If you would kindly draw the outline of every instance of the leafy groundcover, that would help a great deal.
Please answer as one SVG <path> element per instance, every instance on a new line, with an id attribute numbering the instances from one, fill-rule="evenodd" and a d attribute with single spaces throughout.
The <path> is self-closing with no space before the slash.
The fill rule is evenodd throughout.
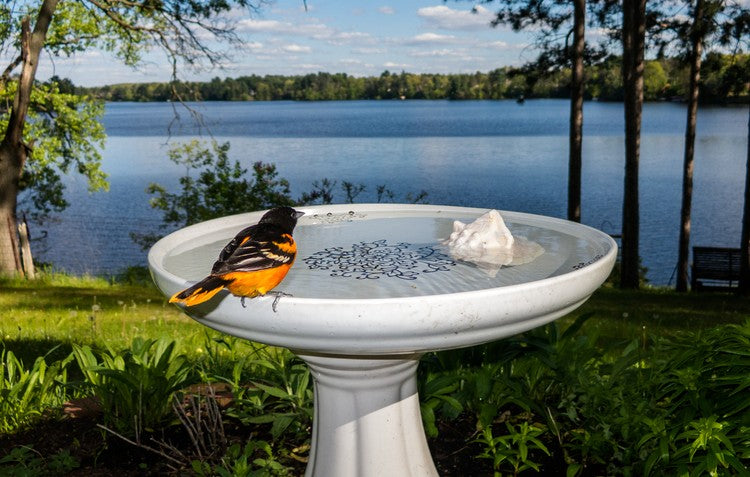
<path id="1" fill-rule="evenodd" d="M 418 371 L 423 422 L 440 475 L 691 475 L 748 475 L 750 464 L 750 325 L 724 325 L 663 338 L 646 334 L 623 340 L 599 337 L 591 315 L 583 315 L 570 324 L 555 323 L 509 339 L 478 347 L 425 355 Z M 207 334 L 198 355 L 183 351 L 177 341 L 167 338 L 138 338 L 118 349 L 78 344 L 26 363 L 4 346 L 0 355 L 0 475 L 302 475 L 308 457 L 312 419 L 313 383 L 306 366 L 288 351 Z"/>

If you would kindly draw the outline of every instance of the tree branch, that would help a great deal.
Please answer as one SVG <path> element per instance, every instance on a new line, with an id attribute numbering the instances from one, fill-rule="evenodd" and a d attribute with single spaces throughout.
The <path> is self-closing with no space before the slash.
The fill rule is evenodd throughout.
<path id="1" fill-rule="evenodd" d="M 126 30 L 131 31 L 141 31 L 154 33 L 159 31 L 157 29 L 149 28 L 131 23 L 127 21 L 98 0 L 88 0 L 93 4 L 109 18 L 121 27 Z"/>
<path id="2" fill-rule="evenodd" d="M 5 83 L 9 80 L 12 72 L 16 67 L 22 63 L 23 59 L 23 55 L 21 54 L 16 57 L 6 68 L 0 76 L 0 82 Z"/>
<path id="3" fill-rule="evenodd" d="M 12 109 L 3 141 L 3 144 L 22 145 L 22 136 L 30 101 L 31 94 L 41 51 L 55 10 L 59 0 L 44 0 L 39 11 L 33 33 L 30 32 L 30 17 L 25 17 L 22 22 L 22 68 L 17 91 L 14 100 Z M 19 160 L 23 161 L 26 157 L 17 155 Z M 20 170 L 23 168 L 23 164 L 19 164 Z"/>

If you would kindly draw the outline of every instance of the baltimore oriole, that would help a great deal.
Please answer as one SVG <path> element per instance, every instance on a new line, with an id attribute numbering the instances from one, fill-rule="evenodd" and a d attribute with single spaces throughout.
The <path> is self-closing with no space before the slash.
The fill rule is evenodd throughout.
<path id="1" fill-rule="evenodd" d="M 243 229 L 224 248 L 212 268 L 210 275 L 192 286 L 172 296 L 168 302 L 182 304 L 186 306 L 194 306 L 208 300 L 225 287 L 234 295 L 242 298 L 243 307 L 245 299 L 267 294 L 282 281 L 291 267 L 296 257 L 296 246 L 292 233 L 299 217 L 305 214 L 290 207 L 277 207 L 264 214 L 258 224 Z M 282 293 L 276 291 L 277 297 L 273 305 L 274 311 L 277 302 Z"/>

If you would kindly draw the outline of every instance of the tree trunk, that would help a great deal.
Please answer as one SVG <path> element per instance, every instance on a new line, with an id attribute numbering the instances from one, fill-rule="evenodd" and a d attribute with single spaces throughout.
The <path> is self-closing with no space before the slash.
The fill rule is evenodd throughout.
<path id="1" fill-rule="evenodd" d="M 13 179 L 13 172 L 7 173 L 4 166 L 9 162 L 0 154 L 0 275 L 14 274 L 21 269 L 19 253 L 16 240 L 17 234 L 17 229 L 15 217 L 16 194 L 17 188 L 17 179 L 14 186 L 13 181 L 8 179 Z"/>
<path id="2" fill-rule="evenodd" d="M 685 139 L 681 217 L 678 257 L 678 264 L 676 288 L 677 292 L 687 292 L 688 286 L 689 252 L 691 225 L 691 212 L 693 181 L 694 157 L 700 74 L 703 46 L 703 36 L 701 32 L 703 19 L 704 0 L 697 0 L 693 21 L 690 66 L 690 93 L 688 106 Z"/>
<path id="3" fill-rule="evenodd" d="M 744 208 L 741 239 L 741 258 L 739 287 L 738 292 L 744 296 L 750 296 L 750 113 L 748 119 L 748 136 L 746 170 L 746 177 L 744 203 Z"/>
<path id="4" fill-rule="evenodd" d="M 584 39 L 585 29 L 585 0 L 574 0 L 574 37 L 572 53 L 572 67 L 571 90 L 569 146 L 568 209 L 568 220 L 581 222 L 581 190 L 582 156 L 583 116 L 584 82 L 584 68 L 583 59 L 585 43 Z"/>
<path id="5" fill-rule="evenodd" d="M 643 97 L 643 81 L 645 38 L 645 0 L 623 0 L 623 62 L 622 71 L 624 91 L 625 131 L 625 166 L 622 234 L 622 255 L 620 287 L 634 289 L 639 288 L 639 197 L 638 184 L 640 144 L 640 133 Z"/>
<path id="6" fill-rule="evenodd" d="M 18 256 L 16 210 L 19 187 L 19 179 L 29 152 L 29 146 L 23 142 L 23 131 L 30 102 L 31 93 L 40 55 L 52 17 L 59 0 L 45 0 L 41 6 L 33 33 L 30 30 L 28 17 L 23 20 L 22 29 L 22 67 L 17 90 L 13 103 L 7 127 L 0 145 L 0 274 L 13 274 L 20 271 L 20 261 L 13 258 Z"/>

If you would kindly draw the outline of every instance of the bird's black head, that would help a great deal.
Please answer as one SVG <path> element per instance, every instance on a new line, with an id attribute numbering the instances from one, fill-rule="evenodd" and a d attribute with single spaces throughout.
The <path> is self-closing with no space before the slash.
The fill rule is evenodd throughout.
<path id="1" fill-rule="evenodd" d="M 259 223 L 265 223 L 277 225 L 284 230 L 284 232 L 291 234 L 295 227 L 298 218 L 305 214 L 303 212 L 297 211 L 290 207 L 285 206 L 274 208 L 265 213 L 260 220 Z"/>

